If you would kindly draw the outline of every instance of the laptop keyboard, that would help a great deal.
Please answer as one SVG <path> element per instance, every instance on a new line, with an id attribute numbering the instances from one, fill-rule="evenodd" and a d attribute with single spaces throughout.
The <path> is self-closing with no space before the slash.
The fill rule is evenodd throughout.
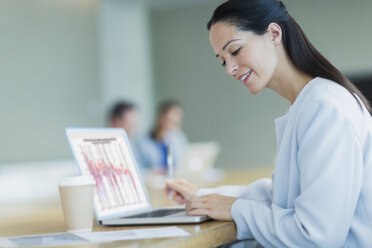
<path id="1" fill-rule="evenodd" d="M 170 215 L 178 213 L 185 211 L 184 209 L 158 209 L 160 210 L 155 210 L 151 212 L 136 215 L 124 217 L 122 218 L 135 218 L 152 217 L 161 217 Z"/>

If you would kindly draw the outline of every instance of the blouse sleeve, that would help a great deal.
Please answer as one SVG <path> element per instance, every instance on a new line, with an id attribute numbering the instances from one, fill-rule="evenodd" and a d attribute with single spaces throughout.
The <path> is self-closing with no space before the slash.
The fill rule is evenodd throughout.
<path id="1" fill-rule="evenodd" d="M 331 103 L 323 102 L 306 110 L 306 114 L 301 118 L 297 125 L 297 140 L 298 144 L 297 159 L 300 181 L 300 194 L 295 200 L 293 208 L 284 208 L 276 204 L 266 205 L 254 200 L 240 199 L 234 202 L 231 211 L 232 216 L 237 226 L 239 239 L 248 238 L 252 236 L 265 247 L 341 247 L 346 241 L 358 199 L 361 188 L 363 164 L 362 148 L 358 137 L 349 119 L 337 108 Z"/>
<path id="2" fill-rule="evenodd" d="M 197 196 L 200 196 L 215 193 L 227 196 L 230 196 L 245 199 L 249 199 L 261 202 L 268 205 L 271 204 L 271 194 L 272 180 L 268 178 L 264 178 L 251 183 L 246 186 L 223 186 L 215 188 L 202 188 L 197 192 Z"/>

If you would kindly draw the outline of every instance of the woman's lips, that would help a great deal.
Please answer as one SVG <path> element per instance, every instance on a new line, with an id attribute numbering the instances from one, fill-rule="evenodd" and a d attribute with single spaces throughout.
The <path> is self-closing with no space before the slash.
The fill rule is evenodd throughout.
<path id="1" fill-rule="evenodd" d="M 245 85 L 246 85 L 250 76 L 252 72 L 252 70 L 251 70 L 245 74 L 241 76 L 239 80 Z"/>

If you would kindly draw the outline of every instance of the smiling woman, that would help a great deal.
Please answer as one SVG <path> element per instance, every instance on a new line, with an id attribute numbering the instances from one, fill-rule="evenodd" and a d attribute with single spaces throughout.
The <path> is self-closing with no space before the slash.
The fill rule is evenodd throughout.
<path id="1" fill-rule="evenodd" d="M 268 85 L 253 83 L 260 79 L 261 82 L 267 82 L 271 79 L 275 69 L 278 64 L 278 58 L 275 53 L 276 42 L 272 47 L 270 40 L 272 35 L 278 35 L 278 25 L 272 23 L 269 27 L 271 33 L 268 32 L 264 35 L 258 35 L 252 32 L 239 31 L 228 23 L 223 22 L 219 22 L 214 25 L 210 32 L 210 41 L 214 50 L 215 48 L 216 57 L 223 62 L 222 64 L 226 69 L 226 73 L 232 76 L 236 79 L 244 84 L 250 91 L 253 95 L 257 93 Z"/>
<path id="2" fill-rule="evenodd" d="M 238 239 L 254 238 L 265 247 L 368 247 L 372 245 L 372 225 L 372 201 L 370 197 L 372 193 L 372 127 L 371 106 L 359 90 L 324 57 L 314 48 L 294 19 L 289 14 L 281 1 L 273 0 L 229 0 L 217 8 L 208 24 L 210 32 L 210 42 L 217 57 L 226 68 L 226 73 L 242 83 L 254 94 L 261 92 L 265 88 L 269 88 L 290 102 L 291 108 L 285 115 L 275 120 L 278 153 L 275 170 L 272 179 L 262 179 L 245 186 L 228 186 L 212 189 L 198 189 L 193 185 L 182 180 L 175 180 L 168 182 L 167 187 L 173 189 L 173 198 L 180 203 L 186 202 L 187 212 L 192 215 L 207 215 L 215 219 L 235 221 L 238 233 Z"/>

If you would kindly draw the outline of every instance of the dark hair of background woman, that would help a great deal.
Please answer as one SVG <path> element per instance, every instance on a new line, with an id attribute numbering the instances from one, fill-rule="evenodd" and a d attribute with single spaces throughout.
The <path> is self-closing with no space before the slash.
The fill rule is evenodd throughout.
<path id="1" fill-rule="evenodd" d="M 162 137 L 159 137 L 160 133 L 159 118 L 166 114 L 167 114 L 168 111 L 175 107 L 177 107 L 183 109 L 183 105 L 178 101 L 174 99 L 167 99 L 169 100 L 165 100 L 158 105 L 157 112 L 157 117 L 158 119 L 155 126 L 151 131 L 150 133 L 150 137 L 156 140 L 158 140 Z"/>
<path id="2" fill-rule="evenodd" d="M 211 19 L 207 24 L 208 31 L 216 22 L 225 22 L 236 26 L 239 30 L 246 31 L 251 31 L 260 36 L 265 33 L 270 23 L 276 23 L 281 27 L 284 46 L 289 56 L 298 69 L 314 77 L 322 77 L 333 81 L 344 87 L 357 99 L 356 94 L 360 98 L 372 116 L 372 110 L 371 106 L 363 95 L 350 80 L 349 80 L 323 56 L 313 46 L 295 20 L 288 13 L 285 6 L 281 1 L 275 0 L 229 0 L 222 4 L 215 10 Z"/>

